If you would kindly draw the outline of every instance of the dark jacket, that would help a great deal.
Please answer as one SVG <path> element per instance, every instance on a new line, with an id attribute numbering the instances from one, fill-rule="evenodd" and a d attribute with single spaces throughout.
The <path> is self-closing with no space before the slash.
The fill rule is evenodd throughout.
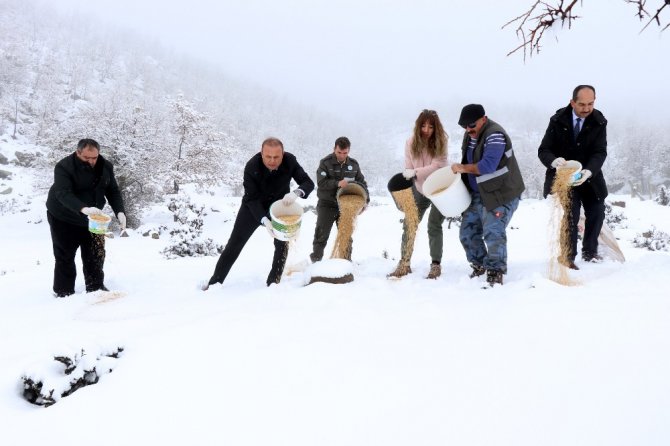
<path id="1" fill-rule="evenodd" d="M 595 109 L 584 121 L 576 141 L 574 140 L 573 133 L 572 106 L 568 106 L 559 110 L 551 117 L 545 134 L 538 150 L 539 159 L 547 169 L 545 174 L 544 193 L 545 197 L 550 193 L 556 171 L 551 167 L 551 163 L 558 157 L 562 157 L 567 160 L 575 160 L 580 162 L 583 168 L 592 171 L 592 177 L 579 187 L 591 187 L 599 199 L 604 199 L 608 194 L 606 183 L 601 170 L 603 164 L 607 156 L 607 148 L 606 129 L 607 121 L 601 112 Z"/>
<path id="2" fill-rule="evenodd" d="M 520 196 L 525 189 L 523 179 L 512 146 L 511 140 L 504 129 L 493 120 L 487 119 L 486 123 L 481 128 L 473 154 L 473 163 L 477 163 L 482 159 L 485 149 L 484 145 L 487 137 L 494 133 L 500 133 L 504 136 L 506 144 L 505 152 L 501 158 L 495 172 L 475 177 L 483 205 L 488 211 L 503 205 Z M 466 131 L 462 144 L 462 164 L 468 164 L 467 153 L 470 138 Z M 462 175 L 462 179 L 468 189 L 472 189 L 466 175 Z"/>
<path id="3" fill-rule="evenodd" d="M 264 217 L 269 217 L 269 208 L 274 202 L 283 198 L 290 190 L 291 179 L 295 180 L 299 189 L 303 191 L 303 198 L 307 198 L 314 188 L 314 184 L 292 153 L 284 152 L 282 161 L 277 170 L 271 171 L 263 164 L 260 151 L 250 159 L 245 166 L 243 183 L 244 193 L 242 200 L 242 205 L 247 207 L 258 222 Z"/>
<path id="4" fill-rule="evenodd" d="M 338 162 L 335 154 L 331 153 L 320 161 L 316 174 L 317 178 L 317 189 L 318 205 L 324 205 L 334 207 L 338 207 L 336 196 L 338 189 L 338 184 L 342 179 L 347 178 L 358 183 L 367 190 L 367 184 L 358 163 L 355 159 L 348 157 L 344 163 Z"/>
<path id="5" fill-rule="evenodd" d="M 102 209 L 108 200 L 115 214 L 125 212 L 121 195 L 113 170 L 112 164 L 99 155 L 94 168 L 77 158 L 75 152 L 56 163 L 54 170 L 54 182 L 49 191 L 46 206 L 48 211 L 57 219 L 78 226 L 88 226 L 88 218 L 79 211 L 84 207 L 95 207 Z"/>

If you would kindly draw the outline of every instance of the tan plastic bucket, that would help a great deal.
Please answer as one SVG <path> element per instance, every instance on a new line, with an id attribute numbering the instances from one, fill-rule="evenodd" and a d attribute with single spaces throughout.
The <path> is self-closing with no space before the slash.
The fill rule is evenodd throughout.
<path id="1" fill-rule="evenodd" d="M 107 215 L 103 214 L 96 214 L 88 216 L 88 228 L 91 233 L 99 234 L 103 234 L 107 233 L 109 225 L 111 221 L 111 217 Z"/>
<path id="2" fill-rule="evenodd" d="M 422 188 L 425 196 L 431 200 L 431 201 L 445 217 L 458 217 L 470 204 L 471 200 L 471 196 L 465 185 L 461 179 L 461 175 L 452 172 L 450 166 L 445 166 L 433 172 L 425 181 Z"/>
<path id="3" fill-rule="evenodd" d="M 275 238 L 285 241 L 291 240 L 297 237 L 299 233 L 301 225 L 301 220 L 304 212 L 302 207 L 295 202 L 288 206 L 284 205 L 280 199 L 271 205 L 270 210 L 271 221 Z"/>

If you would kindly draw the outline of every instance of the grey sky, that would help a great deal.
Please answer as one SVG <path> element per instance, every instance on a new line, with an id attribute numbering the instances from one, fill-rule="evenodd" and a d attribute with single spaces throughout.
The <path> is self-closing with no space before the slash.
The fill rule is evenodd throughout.
<path id="1" fill-rule="evenodd" d="M 545 110 L 548 116 L 554 109 L 567 104 L 572 88 L 579 83 L 592 83 L 598 90 L 597 106 L 608 115 L 608 110 L 627 111 L 644 120 L 661 118 L 668 122 L 670 32 L 660 33 L 656 25 L 639 35 L 642 24 L 634 17 L 635 9 L 621 0 L 585 0 L 577 12 L 584 17 L 573 25 L 573 30 L 556 31 L 557 40 L 546 34 L 542 53 L 524 61 L 521 55 L 506 57 L 507 52 L 519 44 L 513 28 L 500 30 L 503 23 L 527 9 L 533 0 L 459 0 L 441 1 L 415 0 L 406 3 L 370 0 L 250 0 L 240 1 L 188 0 L 59 0 L 60 6 L 94 13 L 106 20 L 146 32 L 170 45 L 216 64 L 235 77 L 252 80 L 283 95 L 337 114 L 380 113 L 398 107 L 420 108 L 429 107 L 449 107 L 447 118 L 453 120 L 463 104 L 469 102 Z M 604 15 L 603 4 L 611 9 Z"/>

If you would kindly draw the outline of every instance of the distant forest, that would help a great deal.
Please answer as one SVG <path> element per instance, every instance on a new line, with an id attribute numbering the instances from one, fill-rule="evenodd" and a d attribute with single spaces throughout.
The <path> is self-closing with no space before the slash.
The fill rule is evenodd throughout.
<path id="1" fill-rule="evenodd" d="M 38 9 L 30 0 L 1 0 L 0 5 L 0 136 L 19 138 L 46 149 L 40 167 L 50 172 L 54 162 L 73 150 L 77 140 L 86 136 L 100 141 L 103 155 L 113 160 L 124 192 L 132 202 L 159 200 L 188 183 L 226 186 L 232 195 L 240 195 L 242 166 L 260 147 L 260 142 L 269 135 L 281 138 L 287 150 L 295 154 L 307 172 L 314 176 L 320 158 L 332 151 L 334 138 L 345 135 L 353 141 L 352 154 L 360 163 L 374 194 L 384 194 L 388 178 L 402 169 L 402 147 L 414 124 L 359 119 L 353 124 L 294 102 L 277 92 L 229 78 L 221 68 L 215 68 L 134 34 L 84 17 L 62 16 L 42 4 Z M 670 123 L 609 122 L 609 156 L 604 169 L 611 192 L 632 192 L 644 198 L 654 198 L 660 185 L 670 183 Z M 537 149 L 550 114 L 530 117 L 512 109 L 507 116 L 491 116 L 510 132 L 527 186 L 526 197 L 541 197 L 544 169 L 537 159 Z M 458 159 L 462 132 L 457 128 L 450 132 L 450 160 Z"/>

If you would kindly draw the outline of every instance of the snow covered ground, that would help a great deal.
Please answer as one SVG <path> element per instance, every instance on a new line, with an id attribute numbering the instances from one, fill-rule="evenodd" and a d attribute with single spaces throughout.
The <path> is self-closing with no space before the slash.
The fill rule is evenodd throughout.
<path id="1" fill-rule="evenodd" d="M 2 444 L 119 445 L 123 444 L 330 445 L 670 445 L 670 303 L 667 290 L 670 254 L 633 248 L 631 238 L 653 226 L 670 233 L 670 208 L 620 195 L 608 199 L 626 201 L 627 228 L 614 230 L 627 261 L 584 264 L 570 276 L 581 284 L 565 287 L 547 279 L 549 202 L 524 199 L 509 228 L 509 272 L 502 287 L 483 289 L 484 279 L 472 279 L 454 227 L 445 230 L 443 273 L 439 280 L 425 280 L 430 261 L 424 218 L 419 230 L 412 265 L 414 273 L 398 281 L 385 278 L 395 265 L 400 248 L 401 216 L 388 196 L 373 197 L 370 208 L 359 217 L 354 235 L 353 282 L 345 285 L 318 283 L 305 286 L 307 271 L 293 273 L 276 286 L 264 286 L 273 253 L 270 238 L 262 228 L 255 233 L 224 284 L 202 293 L 197 284 L 211 275 L 216 257 L 165 259 L 160 253 L 169 240 L 143 237 L 140 230 L 107 241 L 106 285 L 115 292 L 84 294 L 80 263 L 75 296 L 57 300 L 51 293 L 53 262 L 43 194 L 26 201 L 21 212 L 0 216 L 0 415 Z M 27 371 L 49 369 L 56 374 L 52 356 L 75 351 L 99 352 L 121 346 L 125 348 L 112 373 L 47 408 L 31 405 L 22 398 L 21 376 Z M 204 234 L 223 244 L 228 238 L 240 199 L 213 195 L 193 197 L 208 204 Z M 288 266 L 300 264 L 309 255 L 316 215 L 308 211 L 303 219 L 302 233 L 290 253 Z M 168 209 L 156 209 L 145 222 L 144 229 L 171 221 Z"/>

